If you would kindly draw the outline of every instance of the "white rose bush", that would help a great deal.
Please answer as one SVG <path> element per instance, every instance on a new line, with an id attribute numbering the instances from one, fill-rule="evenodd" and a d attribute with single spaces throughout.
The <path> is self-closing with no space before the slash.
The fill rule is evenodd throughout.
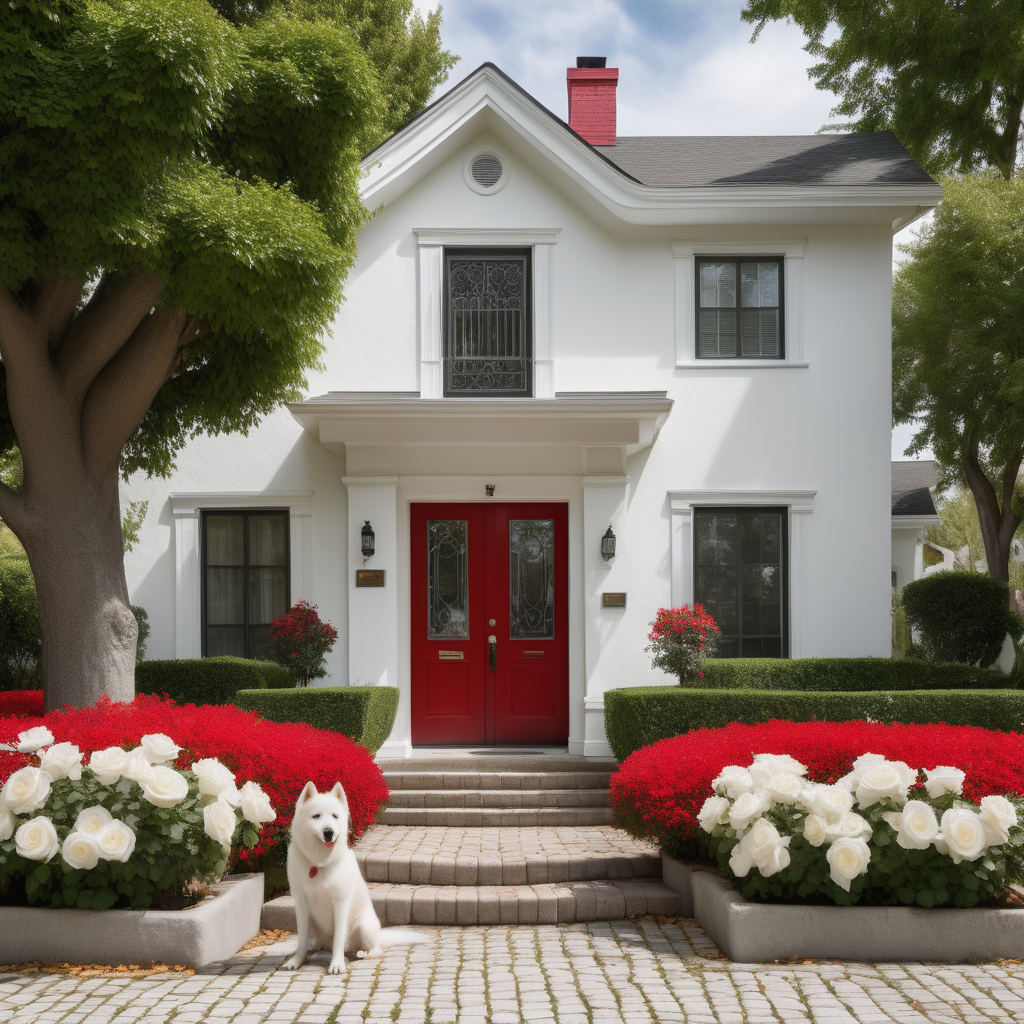
<path id="1" fill-rule="evenodd" d="M 757 754 L 750 765 L 726 765 L 711 782 L 712 791 L 697 813 L 699 844 L 739 885 L 744 897 L 765 900 L 830 900 L 837 904 L 896 903 L 926 907 L 951 906 L 970 907 L 999 898 L 1009 883 L 1024 881 L 1024 800 L 993 794 L 974 803 L 962 796 L 966 772 L 948 765 L 922 769 L 867 752 L 855 760 L 851 771 L 830 784 L 810 781 L 807 768 L 789 755 Z M 29 779 L 21 787 L 29 793 Z"/>
<path id="2" fill-rule="evenodd" d="M 112 747 L 85 754 L 72 742 L 59 742 L 47 727 L 38 726 L 19 733 L 13 749 L 38 763 L 17 768 L 0 788 L 0 896 L 9 901 L 23 897 L 32 905 L 103 910 L 117 906 L 140 908 L 181 905 L 190 886 L 218 881 L 226 872 L 234 843 L 252 849 L 259 843 L 261 826 L 278 818 L 269 798 L 257 783 L 246 781 L 239 792 L 231 769 L 214 758 L 201 758 L 184 771 L 173 766 L 182 749 L 163 733 L 146 734 L 133 750 Z"/>

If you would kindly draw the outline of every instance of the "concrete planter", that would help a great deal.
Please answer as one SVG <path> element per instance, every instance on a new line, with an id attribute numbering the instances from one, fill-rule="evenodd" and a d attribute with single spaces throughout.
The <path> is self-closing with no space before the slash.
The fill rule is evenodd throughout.
<path id="1" fill-rule="evenodd" d="M 694 910 L 691 877 L 693 872 L 688 865 L 662 852 L 662 880 L 665 885 L 679 893 L 680 901 L 680 916 L 690 918 L 694 917 Z"/>
<path id="2" fill-rule="evenodd" d="M 929 909 L 894 906 L 842 907 L 748 902 L 731 884 L 717 875 L 675 862 L 672 870 L 679 886 L 689 881 L 694 917 L 727 957 L 736 962 L 753 963 L 799 957 L 874 962 L 961 962 L 971 959 L 1020 958 L 1024 953 L 1024 909 Z"/>
<path id="3" fill-rule="evenodd" d="M 178 911 L 140 910 L 95 910 L 10 907 L 0 907 L 0 963 L 48 962 L 98 964 L 136 964 L 144 967 L 157 963 L 198 967 L 233 955 L 259 931 L 263 896 L 263 874 L 231 875 L 212 887 L 213 895 L 191 908 Z"/>

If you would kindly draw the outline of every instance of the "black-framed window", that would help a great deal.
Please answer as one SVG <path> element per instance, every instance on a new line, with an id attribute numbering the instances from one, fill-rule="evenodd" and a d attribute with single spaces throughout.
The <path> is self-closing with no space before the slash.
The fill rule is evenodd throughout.
<path id="1" fill-rule="evenodd" d="M 697 324 L 697 358 L 751 358 L 768 359 L 783 358 L 783 294 L 784 262 L 782 257 L 697 257 L 696 262 Z"/>
<path id="2" fill-rule="evenodd" d="M 721 630 L 717 657 L 788 657 L 788 537 L 786 508 L 707 508 L 695 510 L 695 598 L 715 619 Z"/>
<path id="3" fill-rule="evenodd" d="M 254 510 L 250 511 L 214 511 L 202 513 L 202 652 L 204 657 L 230 656 L 267 659 L 270 622 L 286 613 L 290 606 L 290 585 L 289 514 L 287 510 Z"/>
<path id="4" fill-rule="evenodd" d="M 531 249 L 488 249 L 446 248 L 444 256 L 444 396 L 488 394 L 515 397 L 532 397 L 533 386 Z"/>

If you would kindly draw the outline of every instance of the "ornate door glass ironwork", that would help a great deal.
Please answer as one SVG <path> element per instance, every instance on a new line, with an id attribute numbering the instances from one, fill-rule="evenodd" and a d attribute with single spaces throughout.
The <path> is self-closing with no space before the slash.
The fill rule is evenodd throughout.
<path id="1" fill-rule="evenodd" d="M 550 639 L 554 637 L 554 520 L 509 520 L 510 595 L 510 639 Z"/>
<path id="2" fill-rule="evenodd" d="M 447 250 L 446 255 L 446 283 L 444 387 L 446 395 L 485 393 L 529 397 L 532 393 L 532 373 L 530 283 L 530 250 L 479 251 Z"/>
<path id="3" fill-rule="evenodd" d="M 428 638 L 469 638 L 468 592 L 468 520 L 427 520 L 428 592 Z"/>

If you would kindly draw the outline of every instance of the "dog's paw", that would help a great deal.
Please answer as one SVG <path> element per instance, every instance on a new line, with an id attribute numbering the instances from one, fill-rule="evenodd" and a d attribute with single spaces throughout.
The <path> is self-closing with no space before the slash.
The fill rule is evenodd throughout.
<path id="1" fill-rule="evenodd" d="M 340 974 L 345 972 L 346 968 L 346 963 L 344 957 L 340 958 L 333 958 L 330 963 L 328 970 L 328 974 Z"/>
<path id="2" fill-rule="evenodd" d="M 304 960 L 304 958 L 300 958 L 297 954 L 291 957 L 281 965 L 281 969 L 288 970 L 296 970 L 301 967 Z"/>
<path id="3" fill-rule="evenodd" d="M 381 946 L 377 945 L 368 950 L 358 950 L 355 955 L 358 959 L 375 958 L 383 955 L 383 950 Z"/>

